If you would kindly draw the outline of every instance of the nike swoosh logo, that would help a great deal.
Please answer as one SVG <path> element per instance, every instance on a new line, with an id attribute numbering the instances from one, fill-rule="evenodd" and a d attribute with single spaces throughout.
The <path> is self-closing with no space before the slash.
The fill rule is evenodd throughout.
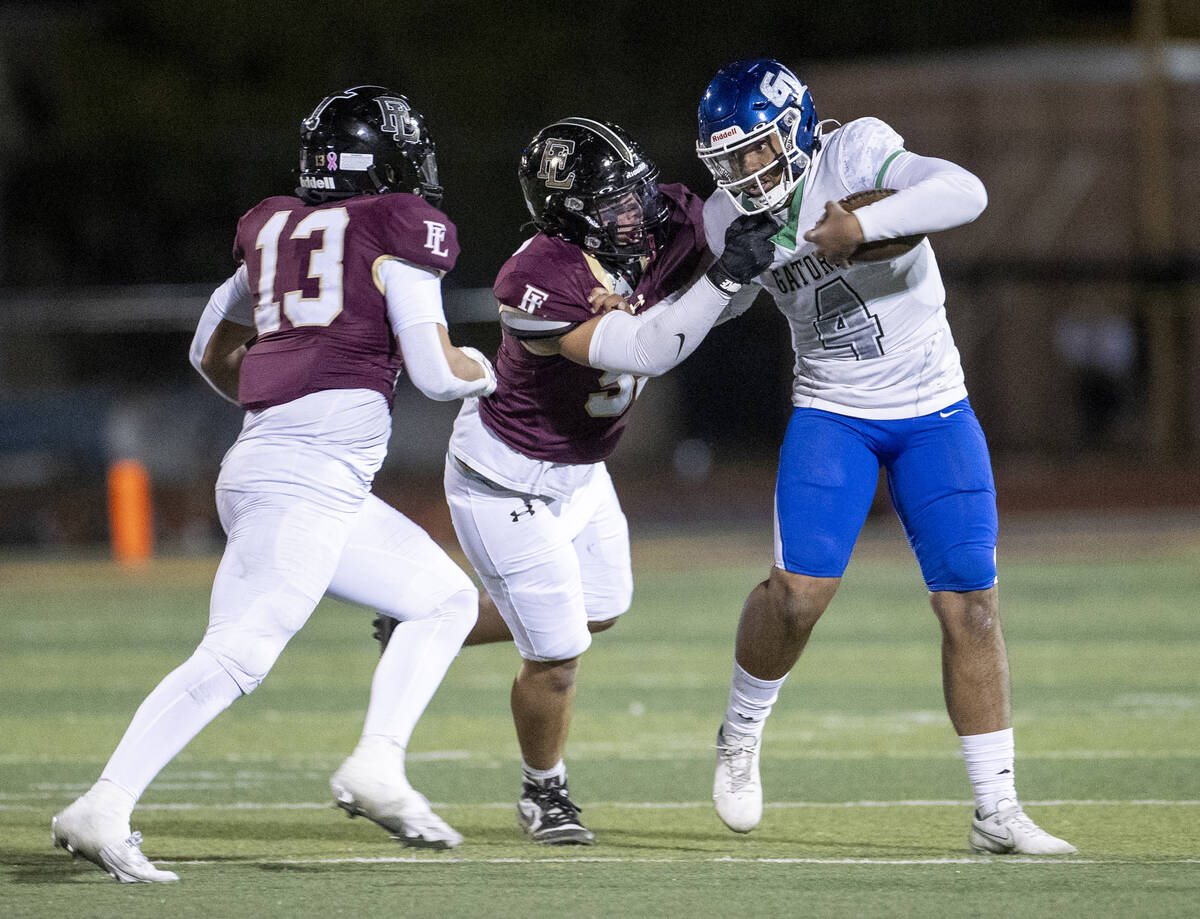
<path id="1" fill-rule="evenodd" d="M 976 825 L 975 829 L 979 834 L 1002 844 L 1011 844 L 1013 840 L 1011 831 L 1006 830 L 1003 836 L 984 829 Z"/>
<path id="2" fill-rule="evenodd" d="M 943 411 L 939 412 L 939 416 L 944 419 L 950 417 L 964 410 L 962 409 L 957 409 L 947 412 Z"/>
<path id="3" fill-rule="evenodd" d="M 679 338 L 679 345 L 677 351 L 677 358 L 681 352 L 686 340 L 685 333 L 675 333 L 675 337 Z"/>

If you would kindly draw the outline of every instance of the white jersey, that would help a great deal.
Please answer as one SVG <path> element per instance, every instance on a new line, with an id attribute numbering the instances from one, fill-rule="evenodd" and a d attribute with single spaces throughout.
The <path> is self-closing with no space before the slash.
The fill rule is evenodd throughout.
<path id="1" fill-rule="evenodd" d="M 827 134 L 804 182 L 793 195 L 787 223 L 776 237 L 776 253 L 772 266 L 753 282 L 769 291 L 789 323 L 796 360 L 792 403 L 861 418 L 890 419 L 914 417 L 936 411 L 967 396 L 963 374 L 944 308 L 945 292 L 929 239 L 894 260 L 837 267 L 816 255 L 814 246 L 802 237 L 823 216 L 825 203 L 865 189 L 888 186 L 889 169 L 903 149 L 903 139 L 884 122 L 863 117 Z M 704 208 L 705 229 L 710 248 L 719 255 L 723 250 L 725 229 L 740 214 L 727 193 L 711 195 Z"/>

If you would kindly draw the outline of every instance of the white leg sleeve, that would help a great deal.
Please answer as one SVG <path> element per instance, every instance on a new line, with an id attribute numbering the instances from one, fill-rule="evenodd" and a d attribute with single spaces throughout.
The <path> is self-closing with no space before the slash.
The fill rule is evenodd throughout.
<path id="1" fill-rule="evenodd" d="M 479 595 L 473 586 L 448 597 L 431 617 L 400 622 L 393 632 L 374 674 L 369 704 L 362 736 L 383 735 L 405 748 L 415 726 L 441 682 L 475 620 Z"/>
<path id="2" fill-rule="evenodd" d="M 399 621 L 375 672 L 363 737 L 378 735 L 405 747 L 416 724 L 477 618 L 478 594 L 474 584 L 422 528 L 374 495 L 368 495 L 353 525 L 328 591 L 338 598 L 379 610 Z"/>
<path id="3" fill-rule="evenodd" d="M 202 649 L 197 649 L 190 658 L 164 678 L 142 703 L 101 775 L 101 779 L 111 781 L 138 799 L 152 780 L 200 731 L 241 694 L 238 684 L 216 660 Z"/>

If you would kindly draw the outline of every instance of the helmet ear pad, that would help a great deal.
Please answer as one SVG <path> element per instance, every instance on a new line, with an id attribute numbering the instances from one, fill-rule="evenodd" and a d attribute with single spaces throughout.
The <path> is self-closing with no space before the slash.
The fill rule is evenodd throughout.
<path id="1" fill-rule="evenodd" d="M 390 164 L 385 163 L 380 166 L 372 166 L 367 171 L 368 177 L 376 189 L 376 193 L 382 194 L 395 188 L 398 182 L 398 178 L 395 168 Z"/>

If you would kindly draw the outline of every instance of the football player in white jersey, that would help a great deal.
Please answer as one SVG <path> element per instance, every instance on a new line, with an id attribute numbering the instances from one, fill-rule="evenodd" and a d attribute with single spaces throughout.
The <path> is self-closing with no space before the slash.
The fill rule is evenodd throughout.
<path id="1" fill-rule="evenodd" d="M 208 627 L 194 654 L 164 678 L 142 703 L 96 784 L 52 820 L 53 843 L 93 862 L 122 883 L 175 882 L 176 874 L 157 868 L 140 852 L 141 835 L 129 829 L 133 807 L 151 781 L 195 735 L 234 701 L 258 687 L 291 637 L 303 626 L 326 590 L 402 620 L 375 670 L 362 738 L 330 780 L 335 800 L 351 816 L 367 816 L 405 845 L 447 849 L 462 841 L 404 777 L 404 752 L 411 732 L 476 619 L 478 592 L 467 575 L 416 525 L 369 493 L 390 437 L 393 391 L 401 365 L 424 395 L 443 401 L 493 392 L 495 375 L 483 354 L 449 344 L 441 299 L 441 276 L 453 268 L 459 252 L 455 226 L 441 211 L 433 144 L 422 119 L 403 96 L 379 86 L 359 86 L 326 98 L 303 124 L 299 194 L 267 198 L 240 219 L 234 247 L 239 269 L 211 296 L 190 349 L 193 364 L 217 390 L 246 409 L 242 432 L 224 458 L 216 487 L 217 505 L 228 539 L 212 588 Z"/>
<path id="2" fill-rule="evenodd" d="M 739 623 L 728 709 L 718 734 L 714 799 L 719 817 L 735 832 L 750 832 L 763 816 L 759 760 L 764 725 L 783 683 L 835 593 L 873 499 L 880 467 L 886 471 L 892 501 L 920 565 L 942 633 L 943 680 L 947 709 L 960 741 L 975 799 L 967 845 L 980 853 L 1068 854 L 1076 849 L 1042 830 L 1023 813 L 1015 790 L 1008 665 L 999 619 L 996 580 L 997 509 L 987 444 L 967 396 L 959 356 L 947 322 L 942 281 L 927 234 L 969 223 L 987 206 L 986 190 L 974 175 L 953 163 L 908 152 L 896 131 L 876 118 L 819 123 L 810 91 L 792 71 L 773 59 L 732 63 L 714 76 L 700 102 L 698 153 L 719 187 L 704 207 L 708 245 L 719 255 L 727 226 L 741 214 L 769 213 L 779 226 L 774 262 L 730 306 L 731 312 L 748 307 L 757 289 L 766 288 L 789 323 L 796 357 L 791 416 L 781 449 L 775 500 L 775 562 L 767 580 L 750 592 Z M 874 189 L 895 191 L 852 212 L 838 203 L 849 195 Z M 912 236 L 880 257 L 861 245 Z"/>

